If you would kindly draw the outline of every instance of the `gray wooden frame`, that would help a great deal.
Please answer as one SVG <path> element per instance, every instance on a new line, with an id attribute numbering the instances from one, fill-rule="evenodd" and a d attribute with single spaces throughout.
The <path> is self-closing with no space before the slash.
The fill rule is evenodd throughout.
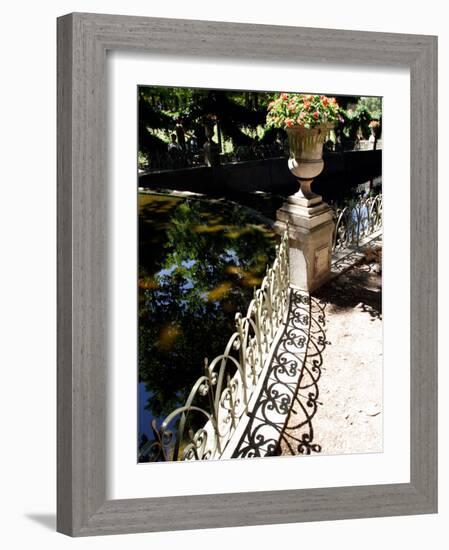
<path id="1" fill-rule="evenodd" d="M 437 511 L 437 37 L 429 36 L 364 32 L 75 13 L 58 18 L 58 479 L 57 530 L 73 536 L 220 527 L 430 513 Z M 106 501 L 105 445 L 106 423 L 105 385 L 108 361 L 107 350 L 107 220 L 105 63 L 107 50 L 134 50 L 142 52 L 227 58 L 244 57 L 279 61 L 286 60 L 410 67 L 411 75 L 411 433 L 411 483 L 317 489 L 272 491 L 121 500 Z"/>

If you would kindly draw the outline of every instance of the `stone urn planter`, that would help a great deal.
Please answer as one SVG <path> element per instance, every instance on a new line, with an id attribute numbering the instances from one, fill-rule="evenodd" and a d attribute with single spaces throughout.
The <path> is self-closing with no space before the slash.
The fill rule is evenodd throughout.
<path id="1" fill-rule="evenodd" d="M 288 229 L 289 244 L 290 285 L 311 292 L 329 280 L 331 269 L 332 237 L 334 228 L 333 213 L 329 206 L 311 188 L 313 181 L 323 170 L 323 147 L 329 132 L 339 120 L 339 108 L 336 99 L 321 95 L 282 93 L 268 105 L 267 122 L 268 127 L 285 129 L 288 137 L 290 148 L 289 169 L 299 182 L 299 189 L 294 195 L 288 196 L 276 213 L 275 230 L 282 234 Z"/>
<path id="2" fill-rule="evenodd" d="M 322 124 L 313 128 L 307 128 L 298 125 L 286 128 L 290 150 L 290 157 L 288 161 L 288 165 L 291 172 L 298 180 L 300 186 L 298 191 L 291 197 L 308 206 L 322 202 L 322 197 L 314 193 L 311 188 L 313 181 L 322 171 L 324 166 L 323 157 L 323 147 L 329 131 L 333 128 L 333 124 Z"/>

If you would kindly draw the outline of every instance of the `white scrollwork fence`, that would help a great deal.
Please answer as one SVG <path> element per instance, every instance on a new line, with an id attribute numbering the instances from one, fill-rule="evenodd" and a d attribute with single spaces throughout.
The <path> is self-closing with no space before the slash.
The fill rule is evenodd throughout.
<path id="1" fill-rule="evenodd" d="M 268 268 L 260 288 L 255 291 L 245 317 L 238 313 L 235 318 L 236 330 L 230 338 L 223 353 L 204 365 L 204 373 L 194 384 L 184 405 L 176 409 L 166 417 L 158 428 L 154 419 L 152 423 L 154 439 L 147 442 L 140 452 L 145 454 L 149 461 L 162 461 L 195 460 L 219 458 L 233 435 L 240 419 L 247 411 L 251 395 L 256 387 L 273 342 L 287 312 L 289 295 L 288 227 L 276 249 L 276 257 L 271 268 Z"/>
<path id="2" fill-rule="evenodd" d="M 362 199 L 357 202 L 335 210 L 335 217 L 336 223 L 334 233 L 332 251 L 336 252 L 353 247 L 358 247 L 369 237 L 381 229 L 382 225 L 382 194 Z"/>

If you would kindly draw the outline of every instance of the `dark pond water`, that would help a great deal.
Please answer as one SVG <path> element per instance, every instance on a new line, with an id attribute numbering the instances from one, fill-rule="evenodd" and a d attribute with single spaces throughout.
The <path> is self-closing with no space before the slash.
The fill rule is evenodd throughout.
<path id="1" fill-rule="evenodd" d="M 139 194 L 139 387 L 138 398 L 139 440 L 141 444 L 152 437 L 150 422 L 154 418 L 160 421 L 175 408 L 183 403 L 196 379 L 203 374 L 204 358 L 212 359 L 223 351 L 228 339 L 235 330 L 234 319 L 236 311 L 245 312 L 252 297 L 254 288 L 260 285 L 267 266 L 274 260 L 276 237 L 272 230 L 254 210 L 223 200 L 188 199 L 159 195 Z"/>

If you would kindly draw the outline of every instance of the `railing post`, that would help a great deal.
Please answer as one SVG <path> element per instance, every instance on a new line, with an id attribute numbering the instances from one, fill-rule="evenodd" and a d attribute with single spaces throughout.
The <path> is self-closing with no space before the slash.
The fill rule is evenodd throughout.
<path id="1" fill-rule="evenodd" d="M 289 225 L 289 271 L 290 283 L 303 290 L 312 291 L 322 285 L 330 278 L 331 268 L 332 239 L 334 228 L 334 222 L 331 208 L 322 201 L 309 205 L 307 199 L 293 197 L 288 198 L 277 212 L 276 217 L 275 229 L 283 235 L 288 221 Z"/>

